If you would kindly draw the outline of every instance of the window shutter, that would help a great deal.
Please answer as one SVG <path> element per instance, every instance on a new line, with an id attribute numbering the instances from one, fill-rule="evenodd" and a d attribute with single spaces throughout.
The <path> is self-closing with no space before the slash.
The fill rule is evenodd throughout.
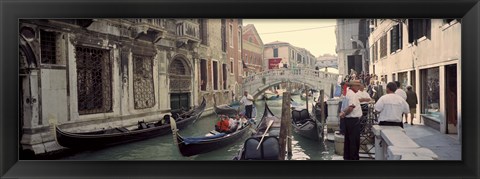
<path id="1" fill-rule="evenodd" d="M 409 43 L 413 43 L 415 38 L 414 27 L 414 20 L 412 19 L 408 19 L 408 41 Z"/>

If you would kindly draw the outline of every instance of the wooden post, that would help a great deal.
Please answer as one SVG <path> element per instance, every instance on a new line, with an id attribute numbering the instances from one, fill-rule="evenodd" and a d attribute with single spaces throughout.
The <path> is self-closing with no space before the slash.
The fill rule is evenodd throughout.
<path id="1" fill-rule="evenodd" d="M 281 125 L 279 137 L 279 141 L 280 147 L 279 152 L 280 150 L 279 160 L 284 160 L 286 150 L 287 140 L 290 136 L 288 136 L 288 132 L 291 127 L 291 118 L 290 103 L 290 99 L 291 97 L 290 92 L 284 92 L 283 95 L 282 108 Z M 291 144 L 288 148 L 290 154 L 291 152 Z"/>
<path id="2" fill-rule="evenodd" d="M 311 90 L 307 87 L 305 87 L 306 94 L 305 92 L 306 96 L 306 107 L 307 111 L 309 111 L 308 104 L 308 98 L 309 90 Z M 312 95 L 313 97 L 313 94 Z"/>
<path id="3" fill-rule="evenodd" d="M 325 110 L 324 101 L 324 90 L 322 90 L 324 89 L 320 90 L 320 98 L 319 103 L 320 101 L 321 115 L 321 133 L 319 134 L 323 134 L 324 130 L 325 122 L 325 113 L 324 108 Z"/>

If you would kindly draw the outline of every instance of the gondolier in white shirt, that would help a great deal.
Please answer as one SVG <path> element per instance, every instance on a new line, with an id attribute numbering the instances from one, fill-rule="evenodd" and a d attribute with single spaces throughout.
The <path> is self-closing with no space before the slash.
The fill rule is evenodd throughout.
<path id="1" fill-rule="evenodd" d="M 240 101 L 240 103 L 245 105 L 245 114 L 249 120 L 250 119 L 252 118 L 251 114 L 252 116 L 252 112 L 253 102 L 254 100 L 252 96 L 247 93 L 249 92 L 245 91 L 244 90 L 244 95 Z"/>
<path id="2" fill-rule="evenodd" d="M 387 83 L 387 94 L 381 97 L 377 102 L 374 107 L 376 111 L 380 113 L 378 119 L 379 125 L 396 126 L 403 127 L 402 119 L 402 115 L 410 112 L 409 106 L 407 102 L 400 96 L 394 93 L 397 91 L 397 85 L 393 82 Z"/>
<path id="3" fill-rule="evenodd" d="M 345 128 L 344 150 L 344 154 L 343 156 L 344 160 L 359 160 L 360 136 L 360 117 L 362 117 L 362 112 L 359 99 L 357 93 L 361 85 L 362 85 L 359 80 L 352 80 L 347 84 L 351 86 L 347 92 L 345 98 L 349 99 L 348 100 L 348 107 L 340 112 L 339 118 L 344 118 Z"/>

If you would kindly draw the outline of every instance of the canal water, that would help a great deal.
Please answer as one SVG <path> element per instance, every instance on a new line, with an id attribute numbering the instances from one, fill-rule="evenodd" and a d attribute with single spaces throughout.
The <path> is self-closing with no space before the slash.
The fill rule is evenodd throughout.
<path id="1" fill-rule="evenodd" d="M 82 152 L 63 158 L 65 160 L 232 160 L 235 155 L 237 155 L 242 146 L 244 141 L 247 137 L 229 146 L 207 153 L 189 157 L 184 157 L 179 153 L 178 149 L 174 144 L 173 139 L 171 134 L 141 141 L 119 145 L 99 150 Z M 315 141 L 302 137 L 292 131 L 292 156 L 290 160 L 331 160 L 334 153 L 334 142 L 325 140 L 319 141 Z M 213 129 L 214 125 L 218 121 L 216 114 L 203 116 L 194 123 L 181 130 L 180 133 L 183 136 L 202 136 L 209 131 Z M 276 116 L 281 117 L 281 113 L 282 99 L 266 101 L 270 108 Z M 264 112 L 265 102 L 259 99 L 255 104 L 257 108 L 257 121 L 259 121 Z M 305 101 L 300 99 L 299 94 L 291 97 L 295 102 L 302 104 L 305 108 Z M 311 107 L 311 102 L 309 99 L 309 110 Z"/>

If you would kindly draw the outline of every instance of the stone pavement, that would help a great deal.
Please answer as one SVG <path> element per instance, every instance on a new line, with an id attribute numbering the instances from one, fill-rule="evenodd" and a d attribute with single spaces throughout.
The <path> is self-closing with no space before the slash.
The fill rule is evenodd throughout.
<path id="1" fill-rule="evenodd" d="M 420 146 L 427 148 L 433 151 L 439 157 L 438 160 L 461 160 L 461 144 L 456 135 L 443 134 L 436 130 L 422 124 L 414 124 L 413 126 L 409 124 L 404 124 L 404 128 L 407 135 Z"/>
<path id="2" fill-rule="evenodd" d="M 436 130 L 424 125 L 418 120 L 414 118 L 414 125 L 404 124 L 404 128 L 407 135 L 420 146 L 427 148 L 431 150 L 438 156 L 438 160 L 461 160 L 462 153 L 461 150 L 462 146 L 456 134 L 443 134 Z M 334 155 L 331 160 L 343 160 L 343 157 L 338 155 Z M 367 158 L 361 158 L 361 160 L 370 160 Z"/>

